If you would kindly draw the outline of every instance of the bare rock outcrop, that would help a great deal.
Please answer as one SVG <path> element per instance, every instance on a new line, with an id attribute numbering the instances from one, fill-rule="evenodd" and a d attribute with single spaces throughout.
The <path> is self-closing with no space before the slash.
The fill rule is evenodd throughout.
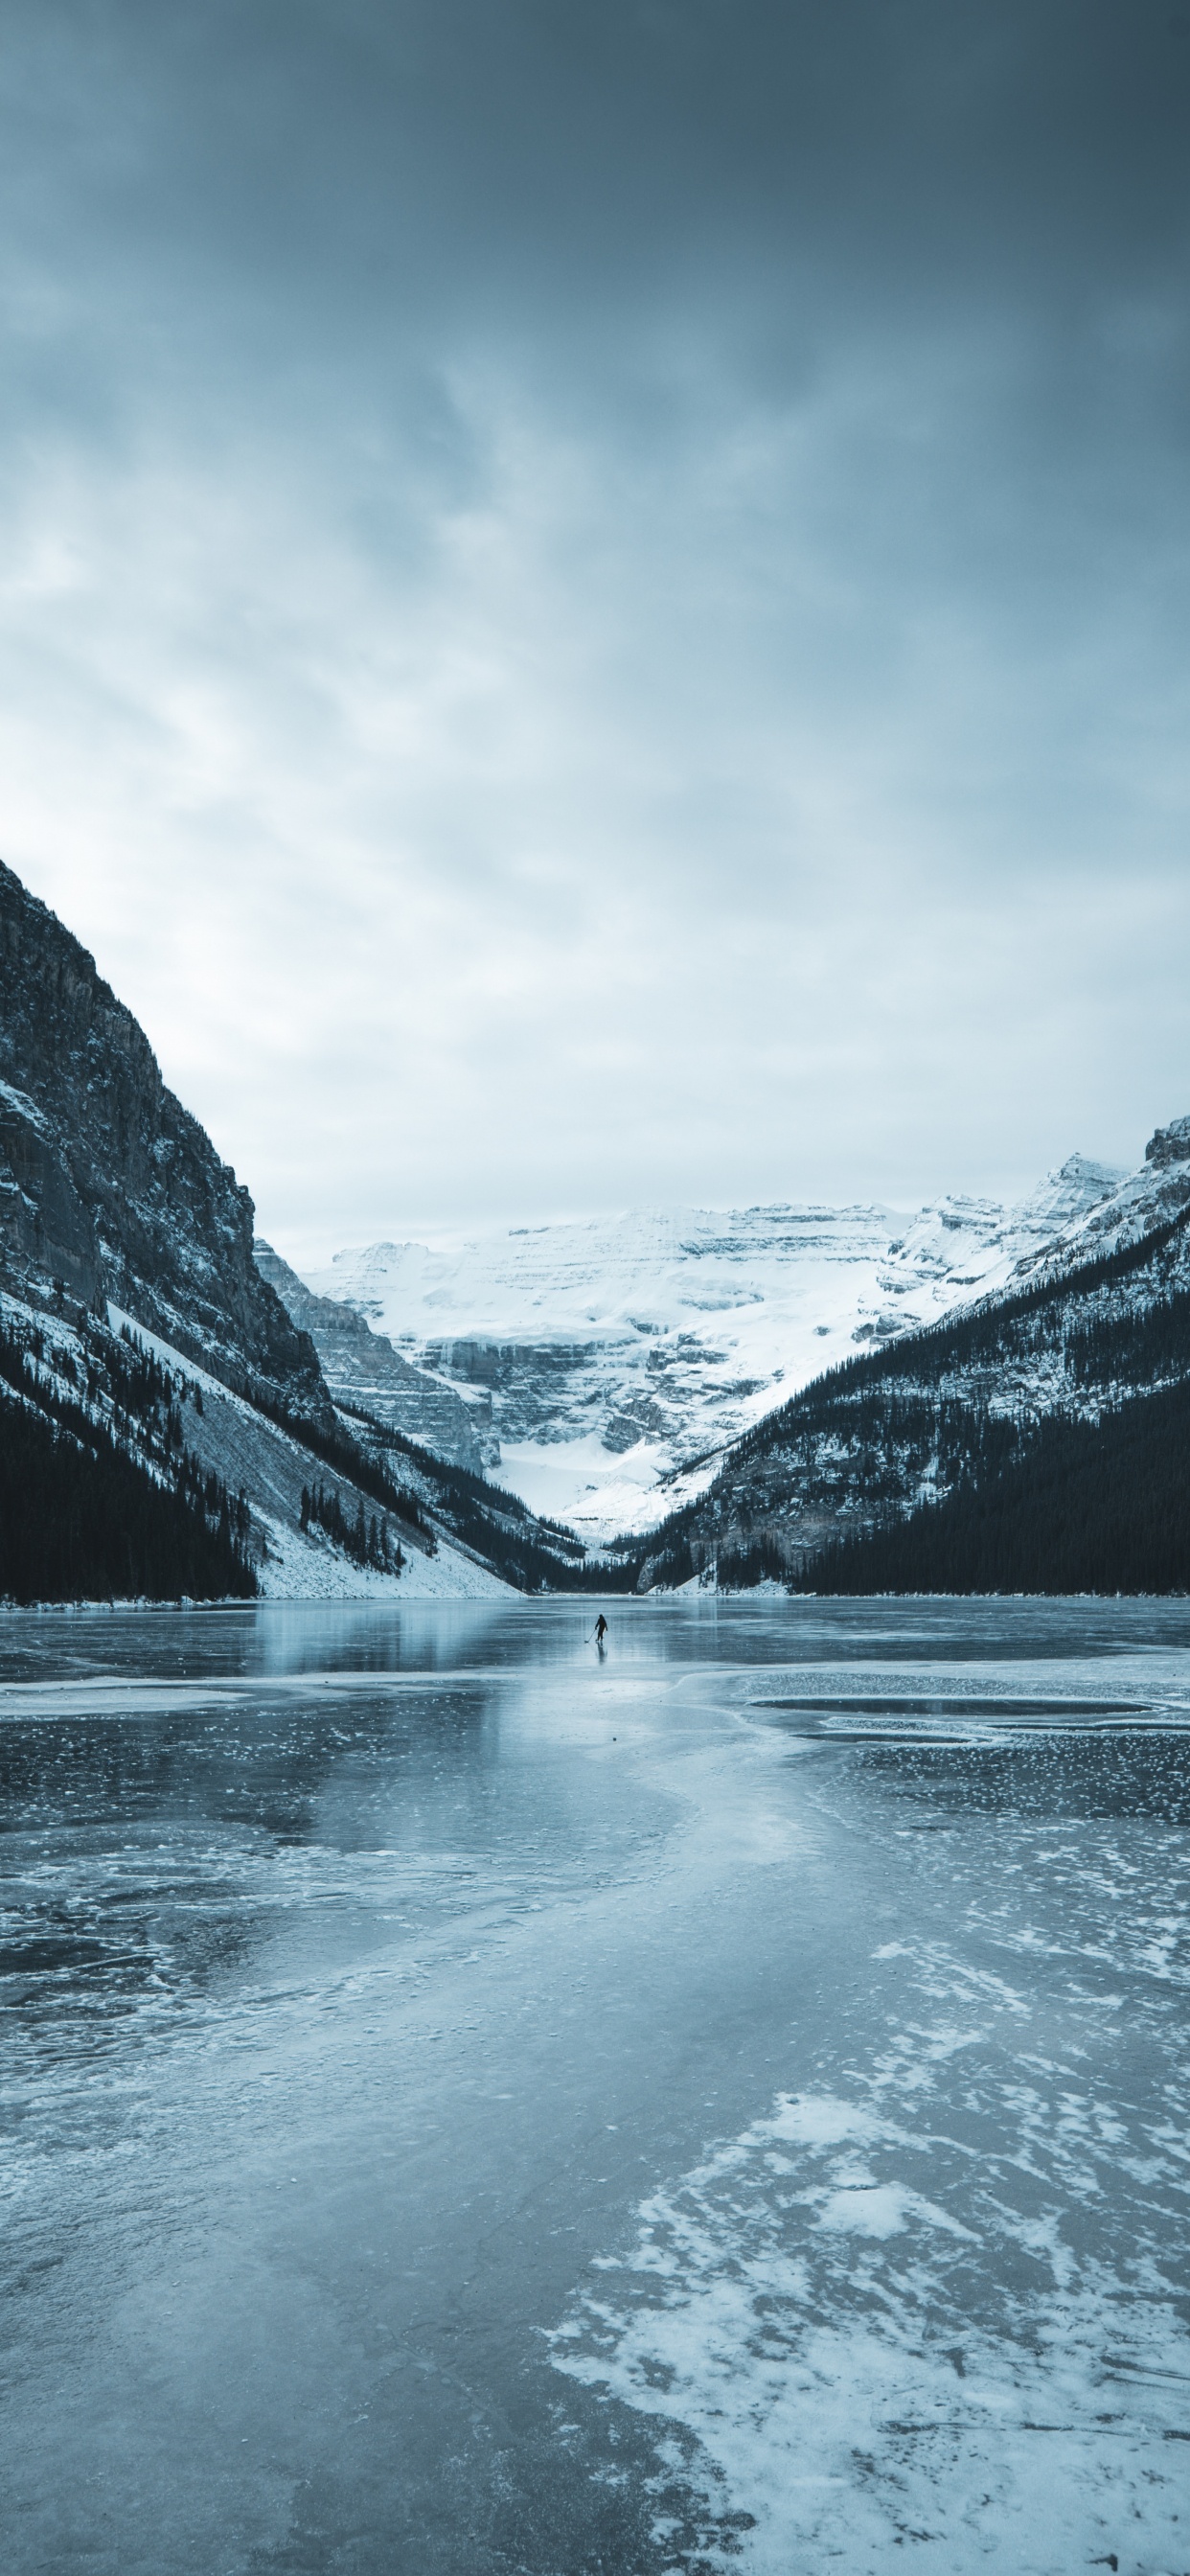
<path id="1" fill-rule="evenodd" d="M 259 1269 L 281 1299 L 292 1321 L 313 1340 L 331 1396 L 343 1405 L 364 1410 L 445 1461 L 482 1473 L 483 1457 L 471 1410 L 461 1396 L 426 1372 L 411 1365 L 351 1307 L 313 1292 L 267 1242 L 257 1239 L 255 1255 Z"/>
<path id="2" fill-rule="evenodd" d="M 0 1275 L 18 1294 L 42 1301 L 63 1290 L 84 1305 L 111 1300 L 234 1388 L 313 1419 L 332 1419 L 314 1345 L 297 1328 L 253 1259 L 253 1203 L 199 1125 L 166 1086 L 147 1037 L 98 972 L 93 958 L 10 869 L 0 863 Z"/>
<path id="3" fill-rule="evenodd" d="M 1183 1116 L 1171 1121 L 1167 1127 L 1157 1129 L 1145 1147 L 1145 1162 L 1160 1168 L 1190 1161 L 1190 1116 Z"/>

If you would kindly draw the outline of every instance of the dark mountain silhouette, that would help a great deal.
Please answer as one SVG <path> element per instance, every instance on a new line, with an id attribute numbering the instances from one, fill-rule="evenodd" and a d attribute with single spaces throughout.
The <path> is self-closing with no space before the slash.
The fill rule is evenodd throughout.
<path id="1" fill-rule="evenodd" d="M 328 1420 L 331 1408 L 313 1345 L 297 1328 L 253 1260 L 253 1203 L 198 1124 L 166 1087 L 148 1039 L 69 930 L 0 863 L 0 1276 L 16 1291 L 44 1301 L 58 1283 L 82 1306 L 101 1309 L 109 1299 L 230 1386 L 252 1395 L 265 1391 L 291 1412 Z"/>
<path id="2" fill-rule="evenodd" d="M 1173 1216 L 1076 1266 L 1058 1260 L 1018 1292 L 989 1299 L 885 1350 L 856 1356 L 813 1382 L 734 1445 L 704 1496 L 669 1517 L 645 1543 L 618 1551 L 622 1562 L 636 1561 L 641 1588 L 714 1572 L 721 1586 L 784 1578 L 802 1588 L 1169 1589 L 1190 1579 L 1180 1553 L 1183 1395 L 1190 1383 L 1190 1121 L 1179 1120 L 1155 1138 L 1149 1161 L 1174 1173 Z"/>

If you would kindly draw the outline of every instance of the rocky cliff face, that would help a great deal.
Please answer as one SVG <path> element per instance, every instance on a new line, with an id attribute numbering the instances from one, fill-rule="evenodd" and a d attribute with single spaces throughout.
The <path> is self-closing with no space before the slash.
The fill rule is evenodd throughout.
<path id="1" fill-rule="evenodd" d="M 280 1297 L 292 1321 L 313 1340 L 332 1397 L 345 1407 L 362 1409 L 443 1460 L 481 1474 L 484 1462 L 472 1410 L 454 1390 L 400 1358 L 384 1335 L 376 1334 L 354 1309 L 313 1293 L 266 1241 L 258 1240 L 254 1249 L 258 1268 Z"/>
<path id="2" fill-rule="evenodd" d="M 20 1297 L 46 1303 L 59 1287 L 84 1306 L 112 1301 L 233 1388 L 272 1400 L 312 1419 L 331 1417 L 317 1356 L 253 1261 L 253 1204 L 196 1121 L 167 1089 L 145 1033 L 98 973 L 93 959 L 8 868 L 0 864 L 0 1280 Z"/>
<path id="3" fill-rule="evenodd" d="M 1157 1130 L 1147 1144 L 1145 1151 L 1145 1162 L 1165 1171 L 1173 1165 L 1190 1163 L 1190 1116 L 1182 1116 L 1172 1121 L 1167 1128 Z M 1183 1174 L 1181 1178 L 1190 1181 L 1190 1175 Z"/>

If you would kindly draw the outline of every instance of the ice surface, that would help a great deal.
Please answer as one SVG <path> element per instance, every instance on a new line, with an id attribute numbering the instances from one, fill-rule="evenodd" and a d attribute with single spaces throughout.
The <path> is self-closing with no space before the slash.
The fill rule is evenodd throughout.
<path id="1" fill-rule="evenodd" d="M 1184 1604 L 717 1604 L 615 1603 L 602 1665 L 580 1604 L 277 1604 L 219 1613 L 12 1614 L 0 1619 L 6 2241 L 0 2300 L 6 2367 L 0 2502 L 8 2576 L 355 2570 L 355 2576 L 660 2576 L 670 2570 L 886 2572 L 916 2551 L 945 2570 L 1054 2576 L 1115 2557 L 1128 2576 L 1184 2576 L 1190 2388 L 1185 2257 L 1190 2121 L 1186 1836 L 1190 1821 L 1190 1610 Z"/>
<path id="2" fill-rule="evenodd" d="M 884 1740 L 923 1809 L 900 1830 L 947 1833 L 936 1870 L 955 1913 L 954 1935 L 877 1945 L 867 2040 L 852 2026 L 828 2057 L 850 2088 L 779 2097 L 770 2113 L 642 2204 L 635 2243 L 597 2275 L 554 2339 L 558 2369 L 694 2436 L 710 2467 L 706 2506 L 726 2532 L 706 2562 L 765 2572 L 838 2564 L 850 2576 L 881 2576 L 895 2547 L 931 2543 L 956 2576 L 994 2564 L 1031 2576 L 1108 2563 L 1158 2576 L 1190 2562 L 1190 2349 L 1185 2201 L 1190 2178 L 1190 1937 L 1183 1748 L 1167 1772 L 1172 1797 L 1146 1832 L 1074 1735 L 1051 1737 L 1032 1786 L 1039 1748 L 1005 1750 L 995 1856 L 986 1882 L 971 1870 L 963 1792 L 970 1759 L 988 1750 L 981 1726 L 924 1763 L 907 1748 L 890 1698 Z M 882 2016 L 879 1970 L 897 1963 L 899 1995 Z M 1156 1775 L 1170 1762 L 1169 1746 L 1152 1747 Z M 1045 1956 L 1041 1979 L 1021 1964 Z"/>

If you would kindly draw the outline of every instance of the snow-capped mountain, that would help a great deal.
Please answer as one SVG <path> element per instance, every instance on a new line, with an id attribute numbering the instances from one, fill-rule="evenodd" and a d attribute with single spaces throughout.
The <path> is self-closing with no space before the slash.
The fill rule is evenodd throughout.
<path id="1" fill-rule="evenodd" d="M 334 1397 L 304 1321 L 296 1323 L 253 1253 L 253 1202 L 195 1120 L 165 1086 L 147 1037 L 67 929 L 0 863 L 0 1456 L 0 1592 L 24 1600 L 80 1597 L 267 1595 L 417 1597 L 482 1596 L 582 1579 L 574 1548 L 539 1529 L 522 1504 L 479 1483 L 468 1411 L 447 1388 L 419 1377 L 341 1307 L 331 1309 Z M 397 1400 L 417 1439 L 458 1465 L 410 1449 L 398 1425 L 372 1430 L 339 1405 Z"/>
<path id="2" fill-rule="evenodd" d="M 935 1330 L 851 1353 L 849 1363 L 807 1386 L 745 1435 L 717 1465 L 708 1490 L 680 1496 L 665 1523 L 644 1542 L 639 1586 L 698 1578 L 745 1584 L 766 1573 L 851 1586 L 831 1554 L 852 1538 L 870 1544 L 855 1588 L 1055 1589 L 1185 1588 L 1190 1542 L 1184 1459 L 1190 1376 L 1190 1119 L 1182 1117 L 1152 1137 L 1143 1165 L 1046 1248 L 1027 1256 L 999 1292 L 957 1304 Z M 916 1533 L 903 1556 L 875 1544 L 912 1522 Z"/>
<path id="3" fill-rule="evenodd" d="M 1084 1211 L 1056 1225 L 1052 1242 L 1042 1246 L 1024 1266 L 1024 1276 L 1043 1266 L 1064 1271 L 1128 1247 L 1177 1216 L 1190 1204 L 1190 1116 L 1183 1116 L 1156 1130 L 1146 1146 L 1144 1158 L 1137 1170 L 1114 1175 L 1114 1185 L 1106 1194 L 1089 1196 Z"/>
<path id="4" fill-rule="evenodd" d="M 1123 1173 L 1075 1154 L 1016 1209 L 978 1198 L 947 1197 L 908 1217 L 884 1207 L 773 1206 L 735 1211 L 634 1212 L 618 1218 L 516 1229 L 449 1247 L 385 1243 L 338 1254 L 308 1285 L 374 1324 L 408 1361 L 448 1382 L 470 1401 L 502 1481 L 533 1505 L 594 1538 L 649 1525 L 676 1500 L 710 1480 L 710 1458 L 827 1366 L 858 1348 L 883 1346 L 1028 1272 L 1129 1187 Z"/>

